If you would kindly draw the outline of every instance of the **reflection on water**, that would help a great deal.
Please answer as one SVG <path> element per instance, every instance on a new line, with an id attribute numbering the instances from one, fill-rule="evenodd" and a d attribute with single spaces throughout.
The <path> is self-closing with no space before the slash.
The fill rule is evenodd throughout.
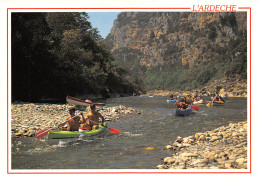
<path id="1" fill-rule="evenodd" d="M 127 107 L 131 107 L 135 109 L 142 110 L 141 114 L 133 113 L 122 116 L 119 120 L 109 123 L 109 127 L 119 129 L 123 133 L 113 134 L 108 131 L 102 136 L 90 138 L 84 138 L 65 140 L 54 140 L 47 142 L 43 140 L 38 141 L 34 138 L 16 139 L 12 140 L 12 169 L 155 169 L 157 165 L 161 163 L 161 159 L 172 154 L 172 151 L 165 150 L 164 146 L 173 142 L 177 136 L 187 137 L 196 133 L 214 129 L 223 125 L 228 125 L 230 121 L 237 122 L 247 120 L 247 98 L 231 98 L 231 101 L 223 106 L 209 107 L 205 105 L 197 105 L 201 109 L 190 116 L 186 117 L 178 117 L 173 114 L 174 104 L 165 102 L 167 97 L 155 96 L 153 97 L 130 97 L 110 99 L 106 101 L 107 106 L 123 105 Z M 147 150 L 148 146 L 154 148 L 153 150 Z"/>

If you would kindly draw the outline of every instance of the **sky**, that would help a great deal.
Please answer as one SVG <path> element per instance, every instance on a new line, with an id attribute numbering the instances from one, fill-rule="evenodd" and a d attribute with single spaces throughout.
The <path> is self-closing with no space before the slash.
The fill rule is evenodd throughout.
<path id="1" fill-rule="evenodd" d="M 88 19 L 91 23 L 93 28 L 97 28 L 99 31 L 102 38 L 106 38 L 106 37 L 109 33 L 113 25 L 114 21 L 117 17 L 117 15 L 121 12 L 87 12 L 90 18 Z"/>

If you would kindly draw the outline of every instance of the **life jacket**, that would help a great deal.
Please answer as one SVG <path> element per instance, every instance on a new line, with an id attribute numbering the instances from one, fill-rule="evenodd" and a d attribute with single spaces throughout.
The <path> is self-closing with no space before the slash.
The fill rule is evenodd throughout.
<path id="1" fill-rule="evenodd" d="M 186 109 L 187 107 L 185 106 L 187 105 L 181 102 L 177 104 L 178 108 Z"/>
<path id="2" fill-rule="evenodd" d="M 178 109 L 179 108 L 182 108 L 183 102 L 182 104 L 181 102 L 177 104 Z"/>

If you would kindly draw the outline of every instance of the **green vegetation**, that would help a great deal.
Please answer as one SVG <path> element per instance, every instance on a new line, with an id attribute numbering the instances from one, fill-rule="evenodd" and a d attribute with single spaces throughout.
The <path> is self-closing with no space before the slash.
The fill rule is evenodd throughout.
<path id="1" fill-rule="evenodd" d="M 168 67 L 161 67 L 160 71 L 156 68 L 149 70 L 145 72 L 145 86 L 147 86 L 149 91 L 150 90 L 156 89 L 181 90 L 190 90 L 196 88 L 200 88 L 202 87 L 217 75 L 217 71 L 213 64 L 207 67 L 201 68 L 202 67 L 188 68 L 184 68 L 175 64 L 171 64 L 173 65 L 168 65 Z"/>
<path id="2" fill-rule="evenodd" d="M 131 77 L 127 71 L 114 64 L 114 59 L 107 48 L 103 45 L 103 41 L 97 30 L 91 26 L 90 22 L 87 21 L 88 17 L 87 13 L 72 13 L 68 12 L 64 13 L 61 12 L 57 13 L 12 13 L 11 45 L 12 59 L 12 101 L 20 100 L 23 101 L 37 101 L 42 98 L 52 98 L 63 99 L 68 95 L 106 94 L 109 89 L 109 92 L 118 92 L 131 93 L 138 89 L 135 80 Z"/>

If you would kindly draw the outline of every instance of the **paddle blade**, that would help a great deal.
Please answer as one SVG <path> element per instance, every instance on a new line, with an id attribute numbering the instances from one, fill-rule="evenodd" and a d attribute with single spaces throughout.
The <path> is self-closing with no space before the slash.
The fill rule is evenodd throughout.
<path id="1" fill-rule="evenodd" d="M 230 103 L 234 101 L 229 100 L 228 101 L 224 101 Z"/>
<path id="2" fill-rule="evenodd" d="M 109 128 L 109 130 L 113 133 L 120 133 L 123 132 L 119 130 L 114 128 Z"/>
<path id="3" fill-rule="evenodd" d="M 219 93 L 220 94 L 222 94 L 225 90 L 226 89 L 222 88 Z"/>
<path id="4" fill-rule="evenodd" d="M 199 110 L 199 108 L 195 106 L 191 106 L 192 108 L 193 109 L 197 111 Z"/>
<path id="5" fill-rule="evenodd" d="M 49 129 L 45 129 L 37 132 L 36 131 L 35 136 L 38 140 L 39 139 L 47 135 L 51 130 L 52 129 L 47 128 Z"/>

